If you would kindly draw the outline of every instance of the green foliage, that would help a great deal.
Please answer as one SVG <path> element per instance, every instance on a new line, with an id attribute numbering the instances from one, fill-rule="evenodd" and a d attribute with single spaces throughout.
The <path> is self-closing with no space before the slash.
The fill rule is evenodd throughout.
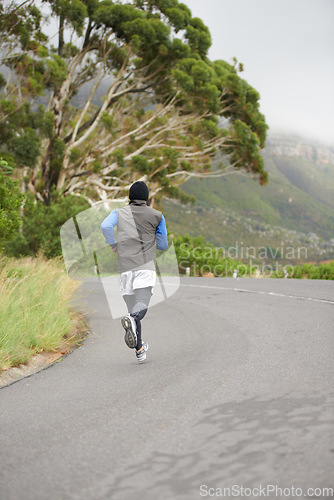
<path id="1" fill-rule="evenodd" d="M 0 32 L 4 37 L 8 33 L 19 41 L 22 50 L 26 50 L 37 45 L 41 41 L 45 41 L 45 36 L 41 30 L 41 25 L 42 15 L 38 8 L 32 4 L 30 4 L 23 6 L 20 10 L 9 8 L 8 12 L 1 5 L 0 16 Z"/>
<path id="2" fill-rule="evenodd" d="M 48 87 L 53 88 L 51 89 L 57 90 L 66 78 L 67 74 L 67 68 L 66 61 L 56 54 L 52 54 L 51 57 L 45 60 L 45 63 L 48 69 L 49 74 Z"/>
<path id="3" fill-rule="evenodd" d="M 132 158 L 132 167 L 134 170 L 139 172 L 143 174 L 146 174 L 150 172 L 150 166 L 148 161 L 146 157 L 138 155 Z"/>
<path id="4" fill-rule="evenodd" d="M 171 173 L 176 171 L 178 166 L 178 159 L 179 153 L 172 148 L 168 148 L 167 147 L 163 148 L 163 154 L 166 160 L 168 173 Z"/>
<path id="5" fill-rule="evenodd" d="M 66 145 L 64 141 L 57 137 L 51 141 L 50 146 L 50 164 L 54 173 L 59 172 L 61 171 L 64 156 L 66 147 Z"/>
<path id="6" fill-rule="evenodd" d="M 186 32 L 185 36 L 188 41 L 190 46 L 194 52 L 198 53 L 203 59 L 207 54 L 207 52 L 210 47 L 212 42 L 210 33 L 208 29 L 204 24 L 202 20 L 198 18 L 192 18 L 186 28 Z"/>
<path id="7" fill-rule="evenodd" d="M 217 247 L 207 242 L 203 236 L 195 237 L 191 237 L 188 235 L 176 236 L 173 240 L 181 275 L 186 273 L 186 268 L 190 268 L 190 272 L 191 276 L 204 276 L 210 273 L 216 277 L 225 277 L 232 276 L 234 269 L 237 269 L 239 277 L 246 276 L 252 276 L 256 270 L 256 267 L 250 263 L 244 264 L 238 260 L 226 257 L 224 247 Z M 334 280 L 334 260 L 333 262 L 316 265 L 308 263 L 298 266 L 288 266 L 289 278 L 302 279 L 317 279 Z M 271 278 L 284 278 L 284 268 L 269 273 Z"/>
<path id="8" fill-rule="evenodd" d="M 291 275 L 292 278 L 300 278 L 315 279 L 334 280 L 334 261 L 318 265 L 308 264 L 304 264 L 301 266 L 294 266 Z"/>
<path id="9" fill-rule="evenodd" d="M 216 277 L 221 277 L 232 276 L 234 268 L 239 268 L 239 275 L 244 275 L 249 270 L 247 266 L 243 266 L 241 262 L 224 256 L 224 249 L 215 247 L 205 240 L 204 236 L 195 237 L 191 237 L 187 234 L 182 236 L 176 236 L 173 240 L 174 245 L 178 261 L 180 273 L 185 274 L 187 266 L 189 268 L 192 276 L 202 276 L 211 273 Z"/>
<path id="10" fill-rule="evenodd" d="M 259 109 L 259 94 L 237 75 L 237 60 L 234 66 L 222 61 L 211 62 L 207 56 L 211 41 L 210 32 L 201 19 L 192 17 L 190 8 L 176 0 L 138 0 L 126 3 L 109 0 L 42 0 L 50 8 L 52 20 L 59 26 L 58 46 L 50 48 L 46 34 L 42 32 L 42 13 L 33 3 L 16 9 L 4 8 L 0 21 L 2 50 L 9 48 L 9 56 L 3 62 L 17 77 L 9 93 L 0 99 L 0 150 L 10 153 L 18 166 L 39 167 L 29 175 L 35 181 L 25 184 L 49 205 L 51 190 L 58 185 L 65 193 L 69 183 L 79 176 L 74 188 L 94 198 L 101 195 L 101 183 L 112 184 L 115 176 L 102 177 L 114 159 L 120 168 L 124 187 L 141 173 L 164 195 L 188 198 L 177 186 L 188 177 L 178 172 L 207 171 L 220 146 L 234 166 L 254 173 L 263 185 L 268 180 L 260 153 L 264 145 L 267 125 Z M 78 104 L 79 90 L 86 84 L 92 90 L 100 68 L 109 76 L 101 84 L 96 93 L 110 80 L 110 85 L 102 99 L 104 112 L 100 113 L 100 100 L 90 96 L 82 116 L 83 103 Z M 88 170 L 84 164 L 87 157 L 92 168 L 92 177 L 100 182 L 92 185 L 90 177 L 81 175 Z M 219 126 L 219 117 L 229 120 L 229 127 L 223 130 Z M 45 98 L 44 109 L 35 105 L 38 96 Z M 156 113 L 156 120 L 145 126 L 145 120 Z M 170 107 L 167 114 L 158 110 L 168 103 Z M 64 30 L 69 34 L 70 42 L 65 43 Z M 111 149 L 115 141 L 118 150 Z M 152 141 L 157 132 L 158 142 Z"/>
<path id="11" fill-rule="evenodd" d="M 51 112 L 50 111 L 46 111 L 46 112 L 42 109 L 40 121 L 36 123 L 36 127 L 38 128 L 40 136 L 43 137 L 51 139 L 53 132 L 53 116 Z"/>
<path id="12" fill-rule="evenodd" d="M 183 8 L 180 8 L 182 4 L 179 4 L 178 8 L 176 7 L 166 8 L 165 13 L 170 23 L 174 28 L 176 33 L 180 30 L 184 30 L 191 19 L 191 13 L 189 9 L 183 4 Z M 174 3 L 177 5 L 177 2 Z M 163 2 L 166 3 L 168 2 Z"/>
<path id="13" fill-rule="evenodd" d="M 114 152 L 113 156 L 115 160 L 120 167 L 124 167 L 125 166 L 124 159 L 124 151 L 121 149 L 119 149 Z"/>
<path id="14" fill-rule="evenodd" d="M 12 141 L 13 147 L 12 149 L 19 165 L 28 165 L 26 166 L 34 167 L 40 152 L 41 139 L 40 138 L 35 130 L 27 126 L 26 128 L 21 136 L 14 138 L 13 143 Z"/>
<path id="15" fill-rule="evenodd" d="M 102 167 L 102 163 L 98 160 L 94 160 L 93 165 L 93 171 L 94 173 L 98 173 L 101 169 Z"/>
<path id="16" fill-rule="evenodd" d="M 184 71 L 178 70 L 180 69 L 174 69 L 172 73 L 178 83 L 183 89 L 185 92 L 189 92 L 193 91 L 194 87 L 194 82 L 190 75 L 189 75 Z"/>
<path id="17" fill-rule="evenodd" d="M 34 167 L 38 160 L 41 149 L 41 139 L 51 137 L 53 129 L 53 116 L 50 111 L 46 111 L 41 104 L 34 112 L 31 108 L 31 104 L 27 103 L 20 108 L 15 109 L 15 103 L 3 100 L 0 103 L 0 113 L 8 114 L 7 119 L 0 122 L 0 148 L 3 144 L 2 156 L 13 165 Z"/>
<path id="18" fill-rule="evenodd" d="M 70 154 L 69 160 L 70 158 L 70 162 L 74 163 L 80 158 L 81 152 L 79 148 L 72 148 Z"/>
<path id="19" fill-rule="evenodd" d="M 81 36 L 83 31 L 85 19 L 87 17 L 88 11 L 87 7 L 91 8 L 97 5 L 97 2 L 76 0 L 43 0 L 44 3 L 49 3 L 51 6 L 53 12 L 58 16 L 62 16 L 65 22 L 72 26 L 77 34 L 77 35 Z"/>
<path id="20" fill-rule="evenodd" d="M 140 19 L 145 17 L 144 13 L 138 10 L 134 7 L 130 5 L 116 5 L 110 0 L 105 0 L 100 2 L 93 16 L 94 21 L 96 22 L 98 26 L 105 26 L 114 30 L 119 37 L 124 36 L 124 23 Z"/>
<path id="21" fill-rule="evenodd" d="M 259 144 L 262 149 L 264 147 L 268 126 L 266 125 L 264 116 L 259 112 L 259 101 L 260 97 L 258 92 L 245 81 L 238 76 L 235 68 L 231 65 L 224 61 L 219 60 L 212 63 L 216 73 L 215 84 L 222 90 L 227 91 L 226 102 L 230 102 L 229 111 L 224 115 L 233 121 L 238 120 L 242 122 L 251 129 L 251 131 L 256 133 L 259 139 Z"/>
<path id="22" fill-rule="evenodd" d="M 5 242 L 13 238 L 21 223 L 19 211 L 23 197 L 18 189 L 17 182 L 13 180 L 10 176 L 12 172 L 12 167 L 10 167 L 6 161 L 0 159 L 0 242 L 1 246 Z"/>
<path id="23" fill-rule="evenodd" d="M 68 21 L 74 28 L 76 32 L 79 36 L 83 33 L 85 19 L 87 16 L 87 8 L 83 1 L 77 0 L 72 0 L 64 2 L 65 6 L 64 5 L 64 10 L 66 17 Z"/>
<path id="24" fill-rule="evenodd" d="M 259 174 L 260 178 L 260 183 L 263 185 L 268 182 L 268 174 L 264 168 L 264 162 L 260 152 L 258 135 L 249 128 L 245 123 L 238 119 L 234 121 L 232 128 L 231 126 L 232 133 L 231 131 L 232 141 L 230 147 L 225 150 L 229 154 L 231 163 L 236 164 L 236 168 L 244 168 L 249 171 Z"/>
<path id="25" fill-rule="evenodd" d="M 4 250 L 7 255 L 15 257 L 28 256 L 26 255 L 36 256 L 41 250 L 47 258 L 50 258 L 61 255 L 60 231 L 60 227 L 70 218 L 89 207 L 89 205 L 84 199 L 74 196 L 68 196 L 62 199 L 58 194 L 54 193 L 51 205 L 47 206 L 38 201 L 34 201 L 33 195 L 29 195 L 25 201 L 21 232 L 16 232 L 14 239 L 4 245 Z"/>
<path id="26" fill-rule="evenodd" d="M 201 60 L 195 53 L 193 57 L 189 57 L 181 59 L 172 73 L 177 83 L 184 91 L 183 97 L 192 104 L 193 108 L 201 111 L 208 110 L 214 113 L 219 113 L 220 109 L 219 100 L 221 91 L 214 82 L 215 74 L 214 68 L 205 61 Z"/>
<path id="27" fill-rule="evenodd" d="M 310 263 L 306 263 L 302 265 L 294 266 L 288 266 L 289 279 L 306 279 L 329 280 L 334 280 L 334 261 L 331 262 L 315 265 Z M 280 270 L 274 272 L 271 277 L 274 278 L 284 278 L 284 270 Z"/>
<path id="28" fill-rule="evenodd" d="M 101 121 L 109 132 L 112 133 L 115 128 L 115 126 L 113 118 L 110 114 L 105 112 L 102 116 Z"/>
<path id="29" fill-rule="evenodd" d="M 63 158 L 66 146 L 65 142 L 59 138 L 56 138 L 53 143 L 53 153 L 55 157 L 63 159 L 61 158 Z"/>
<path id="30" fill-rule="evenodd" d="M 8 172 L 12 172 L 13 170 L 17 165 L 15 160 L 13 156 L 9 153 L 5 151 L 2 151 L 0 157 L 1 159 L 2 157 L 1 163 L 2 167 L 0 168 L 7 170 Z M 8 167 L 7 169 L 5 164 L 7 164 L 9 168 Z"/>

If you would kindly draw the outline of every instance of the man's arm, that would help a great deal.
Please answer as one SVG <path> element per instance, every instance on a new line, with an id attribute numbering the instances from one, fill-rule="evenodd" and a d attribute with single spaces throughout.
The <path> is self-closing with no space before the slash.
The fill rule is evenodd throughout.
<path id="1" fill-rule="evenodd" d="M 168 247 L 167 230 L 165 219 L 163 215 L 158 226 L 157 227 L 155 235 L 156 234 L 157 249 L 162 250 L 167 250 Z"/>
<path id="2" fill-rule="evenodd" d="M 114 236 L 113 227 L 117 226 L 118 222 L 118 215 L 116 210 L 114 209 L 106 218 L 102 223 L 101 225 L 101 229 L 103 234 L 105 238 L 105 242 L 112 246 L 112 248 L 115 248 L 117 244 Z"/>

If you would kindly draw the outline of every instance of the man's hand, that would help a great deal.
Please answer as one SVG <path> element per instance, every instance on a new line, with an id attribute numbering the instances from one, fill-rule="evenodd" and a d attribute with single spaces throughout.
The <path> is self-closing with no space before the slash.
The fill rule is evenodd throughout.
<path id="1" fill-rule="evenodd" d="M 110 244 L 110 248 L 111 247 L 113 252 L 116 253 L 117 253 L 117 243 L 113 244 Z"/>

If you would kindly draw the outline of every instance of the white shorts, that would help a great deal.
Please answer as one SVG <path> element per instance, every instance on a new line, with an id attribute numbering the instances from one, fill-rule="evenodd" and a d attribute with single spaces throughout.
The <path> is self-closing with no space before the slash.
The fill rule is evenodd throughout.
<path id="1" fill-rule="evenodd" d="M 138 270 L 136 271 L 132 271 L 124 272 L 119 275 L 119 284 L 121 295 L 133 295 L 135 289 L 150 287 L 154 287 L 156 283 L 156 272 L 152 270 Z"/>

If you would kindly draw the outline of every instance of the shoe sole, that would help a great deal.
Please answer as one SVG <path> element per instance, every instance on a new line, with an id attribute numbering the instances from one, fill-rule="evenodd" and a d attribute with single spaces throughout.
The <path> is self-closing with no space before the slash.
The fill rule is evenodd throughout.
<path id="1" fill-rule="evenodd" d="M 133 349 L 136 347 L 137 343 L 137 335 L 133 332 L 131 322 L 129 318 L 128 317 L 124 317 L 121 321 L 122 327 L 123 327 L 125 331 L 124 340 L 126 344 L 129 348 Z"/>

